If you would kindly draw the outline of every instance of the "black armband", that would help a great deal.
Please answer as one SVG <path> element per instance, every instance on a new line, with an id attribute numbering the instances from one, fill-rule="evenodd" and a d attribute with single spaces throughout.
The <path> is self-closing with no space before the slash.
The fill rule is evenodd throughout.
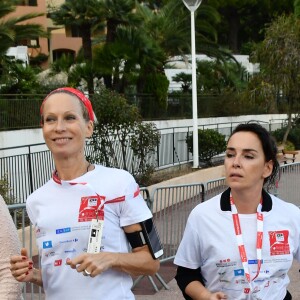
<path id="1" fill-rule="evenodd" d="M 143 230 L 130 233 L 125 233 L 128 240 L 132 248 L 132 249 L 146 245 L 147 245 L 151 254 L 153 258 L 153 259 L 157 259 L 163 255 L 163 247 L 160 241 L 160 239 L 154 223 L 153 222 L 152 218 L 151 218 L 141 222 L 140 223 L 142 229 Z"/>
<path id="2" fill-rule="evenodd" d="M 146 245 L 146 241 L 144 236 L 143 231 L 135 231 L 137 232 L 127 233 L 125 232 L 127 238 L 132 248 L 132 249 Z"/>
<path id="3" fill-rule="evenodd" d="M 199 281 L 204 287 L 205 285 L 205 281 L 201 273 L 201 268 L 195 269 L 191 269 L 179 266 L 178 265 L 177 272 L 175 277 L 178 286 L 182 292 L 183 295 L 186 300 L 192 300 L 192 298 L 188 296 L 185 292 L 185 290 L 188 284 L 194 281 Z"/>

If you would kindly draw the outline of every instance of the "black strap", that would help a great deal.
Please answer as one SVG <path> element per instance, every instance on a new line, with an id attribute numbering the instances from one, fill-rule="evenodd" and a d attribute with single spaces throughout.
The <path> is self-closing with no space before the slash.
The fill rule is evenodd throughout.
<path id="1" fill-rule="evenodd" d="M 144 235 L 142 231 L 138 231 L 130 233 L 125 233 L 128 240 L 133 250 L 135 248 L 144 246 L 146 243 L 146 241 Z"/>
<path id="2" fill-rule="evenodd" d="M 288 290 L 285 297 L 283 300 L 292 300 L 292 296 L 289 292 Z"/>

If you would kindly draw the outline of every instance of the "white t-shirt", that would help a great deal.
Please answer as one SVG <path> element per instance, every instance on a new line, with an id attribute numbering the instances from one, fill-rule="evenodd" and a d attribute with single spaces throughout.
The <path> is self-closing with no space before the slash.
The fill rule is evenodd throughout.
<path id="1" fill-rule="evenodd" d="M 262 256 L 263 262 L 258 277 L 252 281 L 252 289 L 249 293 L 249 285 L 246 280 L 237 245 L 231 211 L 223 211 L 220 207 L 220 194 L 207 201 L 198 205 L 191 213 L 188 219 L 184 235 L 174 261 L 176 265 L 192 269 L 201 268 L 201 272 L 206 281 L 206 287 L 212 292 L 222 291 L 227 294 L 229 299 L 258 299 L 279 300 L 284 299 L 289 281 L 287 274 L 294 258 L 300 261 L 300 210 L 294 205 L 283 201 L 271 195 L 272 209 L 264 213 L 264 228 Z M 239 214 L 242 233 L 247 255 L 251 279 L 255 277 L 257 270 L 256 237 L 256 214 L 245 215 Z"/>
<path id="2" fill-rule="evenodd" d="M 41 264 L 43 284 L 47 300 L 68 299 L 77 300 L 116 299 L 135 299 L 131 291 L 132 281 L 131 277 L 126 273 L 110 269 L 93 278 L 84 276 L 66 264 L 66 260 L 87 251 L 88 240 L 90 227 L 90 219 L 89 214 L 93 208 L 93 203 L 96 194 L 105 199 L 104 210 L 104 226 L 101 247 L 102 252 L 117 252 L 124 253 L 129 252 L 128 242 L 122 227 L 140 222 L 153 217 L 139 191 L 138 186 L 133 177 L 127 171 L 96 165 L 94 170 L 74 180 L 58 183 L 52 179 L 28 197 L 26 204 L 29 217 L 36 230 L 37 242 L 41 259 Z"/>

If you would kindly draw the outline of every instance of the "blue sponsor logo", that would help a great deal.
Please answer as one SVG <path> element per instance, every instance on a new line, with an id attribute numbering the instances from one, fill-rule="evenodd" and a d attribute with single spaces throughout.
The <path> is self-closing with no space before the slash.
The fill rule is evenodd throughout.
<path id="1" fill-rule="evenodd" d="M 71 232 L 71 228 L 69 227 L 66 228 L 56 229 L 56 234 L 60 234 L 67 233 Z"/>
<path id="2" fill-rule="evenodd" d="M 66 253 L 75 253 L 76 251 L 74 248 L 72 249 L 63 251 Z"/>
<path id="3" fill-rule="evenodd" d="M 52 247 L 52 241 L 44 241 L 43 244 L 43 249 L 53 248 Z"/>
<path id="4" fill-rule="evenodd" d="M 234 276 L 244 276 L 244 269 L 236 269 L 238 270 L 234 270 Z"/>
<path id="5" fill-rule="evenodd" d="M 248 260 L 248 264 L 258 264 L 258 260 L 256 259 L 254 260 Z M 263 263 L 263 259 L 262 262 L 260 263 Z"/>
<path id="6" fill-rule="evenodd" d="M 75 239 L 70 239 L 61 241 L 58 243 L 62 244 L 67 243 L 78 242 L 78 238 L 73 238 Z"/>

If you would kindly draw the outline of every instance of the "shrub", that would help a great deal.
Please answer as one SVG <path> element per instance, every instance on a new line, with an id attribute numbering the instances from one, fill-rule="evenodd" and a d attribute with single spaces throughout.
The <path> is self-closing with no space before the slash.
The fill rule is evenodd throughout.
<path id="1" fill-rule="evenodd" d="M 155 152 L 160 139 L 160 135 L 157 130 L 154 123 L 143 123 L 137 107 L 128 104 L 125 98 L 121 95 L 103 88 L 98 94 L 94 94 L 93 99 L 93 106 L 97 121 L 95 124 L 94 133 L 90 141 L 90 145 L 92 146 L 94 151 L 89 157 L 90 161 L 112 167 L 121 168 L 129 171 L 135 178 L 140 185 L 147 185 L 146 181 L 150 178 L 156 167 L 156 161 L 151 157 Z"/>
<path id="2" fill-rule="evenodd" d="M 226 145 L 225 136 L 216 131 L 212 129 L 207 129 L 203 130 L 198 130 L 198 140 L 199 158 L 200 162 L 204 162 L 207 166 L 212 164 L 211 160 L 213 156 L 217 155 L 225 151 L 226 147 Z M 193 153 L 193 136 L 192 134 L 187 136 L 186 141 L 188 148 L 189 152 Z"/>
<path id="3" fill-rule="evenodd" d="M 12 204 L 16 201 L 15 200 L 11 193 L 11 190 L 8 179 L 8 176 L 6 174 L 1 178 L 0 179 L 0 194 L 3 198 L 7 205 Z"/>
<path id="4" fill-rule="evenodd" d="M 295 126 L 293 127 L 292 127 L 288 135 L 287 139 L 288 141 L 285 146 L 287 151 L 288 150 L 300 149 L 300 128 L 299 126 Z M 286 130 L 286 127 L 283 127 L 272 132 L 272 134 L 278 143 L 281 143 Z M 287 147 L 288 143 L 292 143 L 294 147 L 294 149 L 290 149 L 291 147 L 288 149 Z"/>

